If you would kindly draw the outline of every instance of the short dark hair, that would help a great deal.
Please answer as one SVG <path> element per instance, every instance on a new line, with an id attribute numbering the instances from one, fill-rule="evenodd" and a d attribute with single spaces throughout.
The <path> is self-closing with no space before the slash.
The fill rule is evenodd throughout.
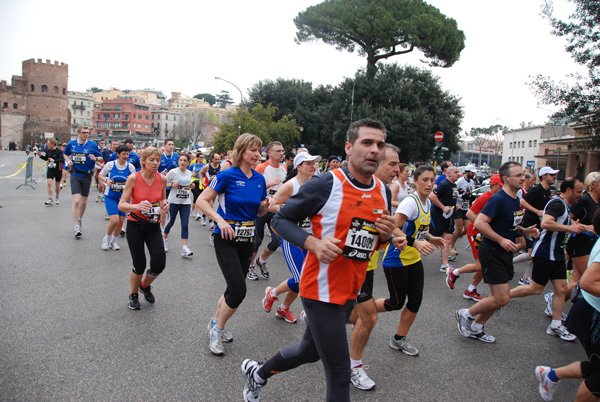
<path id="1" fill-rule="evenodd" d="M 190 157 L 188 153 L 183 152 L 183 154 L 182 152 L 179 156 L 179 160 L 181 157 L 185 157 L 189 163 L 190 161 Z"/>
<path id="2" fill-rule="evenodd" d="M 449 161 L 443 161 L 440 165 L 441 170 L 443 171 L 449 167 L 450 165 L 451 167 L 451 162 Z"/>
<path id="3" fill-rule="evenodd" d="M 126 138 L 123 142 L 123 144 L 130 144 L 134 145 L 134 140 L 131 138 Z"/>
<path id="4" fill-rule="evenodd" d="M 512 160 L 501 165 L 498 172 L 502 182 L 504 185 L 504 177 L 509 176 L 510 176 L 510 171 L 513 166 L 521 166 L 521 164 Z"/>
<path id="5" fill-rule="evenodd" d="M 563 181 L 560 186 L 560 189 L 561 193 L 565 193 L 568 189 L 572 189 L 573 191 L 576 183 L 576 182 L 581 181 L 580 179 L 573 177 L 569 177 Z"/>
<path id="6" fill-rule="evenodd" d="M 169 142 L 173 142 L 174 145 L 174 140 L 169 138 L 170 139 L 166 139 L 164 142 L 164 146 L 165 145 Z"/>
<path id="7" fill-rule="evenodd" d="M 124 145 L 120 145 L 116 148 L 115 152 L 117 155 L 122 152 L 131 152 L 128 146 L 123 144 Z"/>
<path id="8" fill-rule="evenodd" d="M 283 147 L 282 143 L 278 141 L 272 141 L 267 145 L 266 150 L 268 152 L 270 152 L 274 146 L 278 145 Z"/>
<path id="9" fill-rule="evenodd" d="M 379 129 L 383 132 L 384 141 L 387 135 L 387 131 L 385 125 L 380 121 L 374 119 L 366 118 L 351 123 L 349 128 L 347 132 L 347 141 L 353 144 L 358 136 L 358 131 L 360 127 L 369 127 Z"/>
<path id="10" fill-rule="evenodd" d="M 435 171 L 433 167 L 433 166 L 426 164 L 422 165 L 421 165 L 416 168 L 413 173 L 413 178 L 415 182 L 423 172 L 429 171 L 433 172 L 435 175 Z"/>

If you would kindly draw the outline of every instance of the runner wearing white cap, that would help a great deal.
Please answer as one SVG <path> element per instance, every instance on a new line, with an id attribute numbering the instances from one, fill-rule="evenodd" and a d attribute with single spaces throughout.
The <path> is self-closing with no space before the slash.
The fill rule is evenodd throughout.
<path id="1" fill-rule="evenodd" d="M 284 257 L 289 269 L 292 274 L 292 278 L 284 281 L 276 287 L 267 287 L 265 290 L 265 296 L 262 301 L 262 306 L 266 312 L 270 312 L 275 301 L 280 299 L 277 297 L 285 292 L 285 297 L 281 305 L 277 308 L 276 317 L 284 320 L 289 323 L 295 323 L 297 320 L 290 310 L 290 306 L 298 296 L 302 264 L 306 255 L 306 251 L 295 246 L 282 238 L 281 241 Z M 278 211 L 289 198 L 297 193 L 301 186 L 309 179 L 313 176 L 316 170 L 315 163 L 321 160 L 321 156 L 313 156 L 306 152 L 296 154 L 293 165 L 297 173 L 294 177 L 282 185 L 273 198 L 273 203 L 269 209 L 270 213 Z M 309 219 L 300 222 L 300 226 L 309 233 L 312 233 L 312 225 Z"/>

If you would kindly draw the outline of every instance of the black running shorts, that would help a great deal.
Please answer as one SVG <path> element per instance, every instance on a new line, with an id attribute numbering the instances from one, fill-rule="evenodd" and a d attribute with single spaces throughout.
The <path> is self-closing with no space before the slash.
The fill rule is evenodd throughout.
<path id="1" fill-rule="evenodd" d="M 482 268 L 484 282 L 488 284 L 505 284 L 510 282 L 514 276 L 513 253 L 505 250 L 492 247 L 482 243 L 479 247 L 479 258 Z"/>
<path id="2" fill-rule="evenodd" d="M 535 257 L 531 259 L 533 260 L 532 280 L 538 284 L 544 286 L 551 280 L 566 280 L 566 266 L 565 261 L 554 261 L 541 257 Z"/>

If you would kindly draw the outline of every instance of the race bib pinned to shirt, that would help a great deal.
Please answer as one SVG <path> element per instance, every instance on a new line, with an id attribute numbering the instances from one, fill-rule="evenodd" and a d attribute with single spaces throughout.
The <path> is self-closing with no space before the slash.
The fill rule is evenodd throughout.
<path id="1" fill-rule="evenodd" d="M 354 217 L 351 222 L 350 228 L 347 235 L 343 251 L 343 256 L 350 259 L 367 262 L 370 261 L 371 256 L 376 246 L 379 234 L 375 227 L 375 223 L 365 219 Z"/>
<path id="2" fill-rule="evenodd" d="M 523 219 L 523 212 L 519 210 L 520 211 L 514 211 L 513 214 L 513 225 L 511 229 L 512 231 L 516 231 L 518 227 L 521 223 Z"/>
<path id="3" fill-rule="evenodd" d="M 253 241 L 254 237 L 255 230 L 255 226 L 254 221 L 244 221 L 242 222 L 235 222 L 234 226 L 234 230 L 236 242 L 248 242 Z"/>
<path id="4" fill-rule="evenodd" d="M 85 164 L 86 162 L 86 154 L 84 153 L 74 153 L 72 157 L 72 162 L 75 164 Z"/>
<path id="5" fill-rule="evenodd" d="M 122 193 L 125 186 L 125 182 L 121 182 L 113 181 L 111 188 L 112 191 L 118 193 Z"/>
<path id="6" fill-rule="evenodd" d="M 156 203 L 152 203 L 152 205 L 150 209 L 146 211 L 142 211 L 141 214 L 147 217 L 151 223 L 156 223 L 159 221 L 160 215 L 160 202 L 154 202 Z"/>

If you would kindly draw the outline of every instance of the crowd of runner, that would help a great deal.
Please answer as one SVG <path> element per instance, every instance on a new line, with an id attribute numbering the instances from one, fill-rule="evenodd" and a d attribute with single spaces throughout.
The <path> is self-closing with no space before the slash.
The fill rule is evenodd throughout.
<path id="1" fill-rule="evenodd" d="M 186 259 L 194 255 L 188 244 L 190 218 L 209 226 L 210 236 L 202 240 L 212 245 L 226 285 L 208 325 L 208 347 L 214 355 L 225 355 L 224 344 L 234 340 L 226 325 L 246 297 L 246 282 L 269 278 L 268 259 L 281 247 L 291 277 L 276 286 L 267 286 L 261 304 L 268 314 L 279 300 L 274 316 L 292 324 L 299 320 L 290 307 L 300 295 L 302 310 L 296 315 L 307 325 L 299 343 L 283 348 L 263 364 L 247 358 L 240 367 L 246 383 L 243 392 L 244 401 L 259 401 L 261 389 L 273 375 L 320 359 L 325 369 L 328 401 L 349 401 L 349 384 L 361 390 L 372 390 L 376 384 L 366 373 L 362 354 L 380 313 L 400 310 L 398 327 L 388 346 L 410 356 L 419 356 L 418 346 L 408 342 L 408 333 L 417 316 L 423 298 L 424 272 L 421 258 L 438 250 L 447 288 L 454 289 L 461 276 L 472 272 L 472 280 L 461 296 L 475 303 L 469 308 L 456 311 L 457 329 L 462 336 L 488 343 L 497 341 L 484 325 L 513 299 L 542 293 L 550 281 L 555 292 L 544 294 L 544 312 L 552 319 L 545 332 L 569 343 L 579 338 L 590 360 L 556 368 L 541 365 L 534 368 L 542 398 L 549 401 L 560 378 L 583 378 L 576 400 L 600 400 L 600 241 L 600 172 L 591 172 L 583 181 L 569 176 L 556 188 L 557 171 L 547 166 L 529 173 L 517 162 L 506 162 L 489 180 L 489 191 L 474 198 L 476 169 L 472 164 L 460 169 L 448 161 L 442 163 L 440 176 L 428 163 L 417 164 L 413 169 L 399 160 L 400 149 L 386 142 L 386 127 L 376 120 L 364 119 L 350 124 L 345 145 L 346 160 L 333 155 L 326 160 L 302 147 L 287 155 L 281 142 L 263 143 L 258 137 L 247 133 L 239 136 L 232 150 L 225 154 L 175 153 L 173 140 L 166 140 L 162 148 L 148 147 L 135 151 L 134 140 L 89 142 L 89 128 L 79 126 L 78 138 L 62 145 L 50 138 L 45 149 L 35 154 L 47 162 L 48 206 L 58 205 L 60 192 L 68 183 L 72 196 L 71 212 L 75 239 L 83 238 L 83 220 L 93 181 L 98 190 L 97 202 L 104 202 L 108 229 L 99 244 L 102 250 L 119 250 L 118 237 L 126 237 L 131 256 L 129 309 L 140 310 L 139 292 L 148 303 L 155 303 L 152 285 L 165 268 L 168 239 L 178 214 L 181 224 L 181 256 Z M 457 255 L 456 241 L 466 235 L 473 261 L 460 268 L 451 266 Z M 389 288 L 389 297 L 373 298 L 374 271 L 381 265 Z M 515 263 L 529 264 L 517 287 L 510 289 Z M 482 280 L 489 286 L 490 295 L 484 298 L 476 291 Z M 345 324 L 354 324 L 348 345 Z M 261 161 L 263 144 L 268 158 Z M 268 233 L 268 244 L 260 248 Z"/>

